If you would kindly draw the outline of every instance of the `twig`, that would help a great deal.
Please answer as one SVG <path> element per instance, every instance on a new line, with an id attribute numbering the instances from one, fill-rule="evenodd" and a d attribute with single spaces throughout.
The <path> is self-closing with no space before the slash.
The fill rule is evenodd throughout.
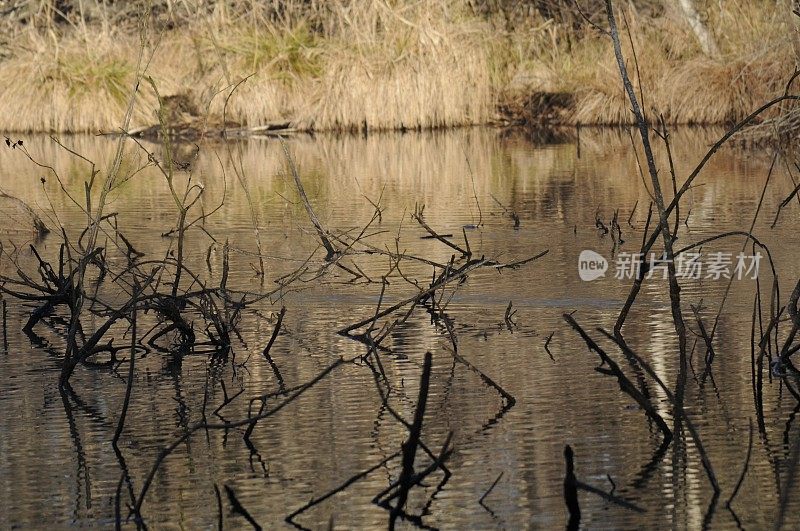
<path id="1" fill-rule="evenodd" d="M 306 504 L 293 512 L 286 517 L 285 521 L 290 524 L 295 525 L 294 518 L 316 505 L 322 502 L 338 493 L 343 491 L 357 481 L 365 477 L 376 470 L 384 466 L 393 459 L 401 455 L 401 451 L 397 451 L 369 468 L 351 477 L 338 486 L 332 489 L 325 494 L 321 496 L 314 498 Z"/>
<path id="2" fill-rule="evenodd" d="M 432 364 L 432 356 L 431 352 L 426 352 L 423 365 L 423 370 L 420 380 L 420 386 L 415 413 L 408 439 L 402 446 L 402 470 L 399 482 L 399 489 L 396 503 L 390 514 L 389 529 L 393 531 L 397 518 L 404 509 L 408 496 L 409 491 L 413 485 L 412 480 L 414 473 L 414 465 L 416 453 L 421 433 L 427 402 Z"/>
<path id="3" fill-rule="evenodd" d="M 490 262 L 486 264 L 495 267 L 499 271 L 506 269 L 517 269 L 526 264 L 536 260 L 548 254 L 550 249 L 545 249 L 547 250 L 542 251 L 535 255 L 525 259 L 510 263 L 506 264 L 501 264 L 494 262 Z"/>
<path id="4" fill-rule="evenodd" d="M 240 515 L 246 519 L 256 531 L 261 531 L 261 527 L 245 508 L 241 504 L 237 498 L 232 488 L 227 485 L 223 485 L 232 508 L 233 512 Z"/>
<path id="5" fill-rule="evenodd" d="M 513 301 L 509 301 L 509 303 L 505 311 L 504 317 L 504 321 L 508 329 L 511 331 L 516 324 L 513 320 L 513 316 L 517 313 L 517 310 L 512 310 L 513 305 Z"/>
<path id="6" fill-rule="evenodd" d="M 702 338 L 706 346 L 705 367 L 703 377 L 704 380 L 711 371 L 711 367 L 715 356 L 715 351 L 712 343 L 713 339 L 709 336 L 704 323 L 700 315 L 698 306 L 692 304 L 690 306 L 694 315 Z"/>
<path id="7" fill-rule="evenodd" d="M 680 358 L 680 374 L 685 374 L 687 365 L 686 330 L 681 310 L 680 293 L 680 287 L 677 280 L 674 258 L 673 244 L 674 236 L 670 231 L 669 222 L 669 213 L 666 209 L 653 153 L 649 137 L 649 125 L 641 110 L 631 82 L 629 78 L 623 55 L 612 4 L 611 0 L 606 0 L 606 10 L 616 59 L 623 85 L 634 114 L 641 139 L 648 170 L 652 183 L 659 216 L 659 231 L 663 239 L 667 262 L 671 310 L 675 329 L 678 337 Z M 676 193 L 675 199 L 679 198 Z"/>
<path id="8" fill-rule="evenodd" d="M 736 485 L 725 505 L 730 509 L 733 501 L 739 491 L 748 470 L 753 446 L 753 428 L 752 417 L 749 422 L 749 439 L 748 448 L 742 470 Z"/>
<path id="9" fill-rule="evenodd" d="M 131 311 L 131 334 L 130 353 L 128 377 L 125 396 L 116 430 L 112 439 L 112 445 L 116 446 L 118 440 L 123 430 L 131 396 L 133 383 L 136 352 L 137 324 L 136 308 Z"/>
<path id="10" fill-rule="evenodd" d="M 579 529 L 581 515 L 577 492 L 577 481 L 574 469 L 574 454 L 570 445 L 566 445 L 564 449 L 565 464 L 566 470 L 563 485 L 564 498 L 569 512 L 569 520 L 566 528 L 571 531 Z"/>
<path id="11" fill-rule="evenodd" d="M 627 221 L 628 227 L 629 225 L 631 228 L 635 228 L 634 227 L 631 222 L 636 210 L 639 201 L 637 200 L 634 205 L 634 206 L 631 211 L 629 217 Z"/>
<path id="12" fill-rule="evenodd" d="M 467 166 L 468 172 L 470 176 L 472 187 L 473 195 L 479 214 L 479 220 L 475 227 L 479 227 L 483 224 L 482 219 L 482 212 L 479 200 L 476 191 L 474 174 L 466 151 L 464 151 L 465 159 Z"/>
<path id="13" fill-rule="evenodd" d="M 544 348 L 553 362 L 555 362 L 555 360 L 549 348 L 549 346 L 554 335 L 555 331 L 554 331 L 550 333 L 550 334 L 547 338 L 544 344 Z"/>
<path id="14" fill-rule="evenodd" d="M 676 416 L 682 417 L 685 421 L 690 434 L 693 440 L 705 471 L 714 491 L 715 496 L 719 496 L 720 488 L 713 467 L 704 448 L 702 441 L 691 419 L 683 408 L 682 404 L 676 395 L 667 387 L 663 381 L 647 362 L 626 345 L 623 339 L 602 329 L 597 330 L 611 340 L 624 351 L 626 355 L 632 357 L 647 374 L 657 383 L 676 410 Z"/>
<path id="15" fill-rule="evenodd" d="M 577 488 L 596 495 L 611 503 L 612 503 L 626 509 L 639 513 L 645 513 L 646 510 L 620 497 L 613 495 L 613 491 L 609 493 L 597 488 L 577 480 L 576 483 Z"/>
<path id="16" fill-rule="evenodd" d="M 40 238 L 51 232 L 35 211 L 22 200 L 16 197 L 11 195 L 0 189 L 0 197 L 5 198 L 17 203 L 20 208 L 26 211 L 31 218 L 32 223 Z"/>
<path id="17" fill-rule="evenodd" d="M 279 137 L 284 153 L 288 163 L 299 194 L 308 215 L 317 232 L 321 242 L 327 252 L 326 261 L 331 261 L 339 254 L 326 235 L 326 232 L 323 228 L 310 203 L 306 194 L 297 170 L 286 143 L 282 137 Z"/>
<path id="18" fill-rule="evenodd" d="M 199 422 L 189 427 L 186 432 L 161 451 L 158 456 L 144 482 L 134 508 L 134 514 L 139 515 L 146 495 L 160 465 L 177 447 L 190 438 L 192 434 L 201 429 L 206 430 L 216 429 L 227 430 L 234 428 L 251 425 L 278 412 L 294 401 L 305 392 L 328 375 L 333 370 L 343 364 L 344 360 L 340 358 L 307 383 L 299 387 L 296 392 L 271 409 L 258 415 L 236 421 L 217 423 Z"/>
<path id="19" fill-rule="evenodd" d="M 435 231 L 424 221 L 421 210 L 416 213 L 412 214 L 412 218 L 418 222 L 430 235 L 432 237 L 456 251 L 460 253 L 462 257 L 469 259 L 472 255 L 471 251 L 467 249 L 464 249 L 448 240 L 444 236 L 439 234 Z"/>
<path id="20" fill-rule="evenodd" d="M 382 318 L 409 304 L 415 304 L 429 297 L 439 289 L 456 280 L 462 279 L 470 272 L 489 263 L 485 258 L 478 260 L 472 260 L 466 263 L 461 267 L 441 277 L 427 289 L 390 307 L 385 309 L 371 317 L 365 319 L 341 329 L 336 333 L 347 336 L 352 331 L 374 322 L 378 319 Z"/>
<path id="21" fill-rule="evenodd" d="M 604 374 L 615 376 L 617 379 L 621 390 L 633 398 L 636 402 L 657 425 L 664 435 L 666 440 L 672 440 L 673 435 L 666 423 L 647 397 L 645 397 L 625 375 L 619 367 L 605 352 L 582 328 L 571 315 L 565 313 L 563 316 L 566 322 L 570 324 L 574 330 L 576 330 L 590 349 L 596 352 L 600 357 L 603 363 L 610 368 L 606 369 L 598 366 L 595 370 Z"/>
<path id="22" fill-rule="evenodd" d="M 500 473 L 488 489 L 484 493 L 479 499 L 478 503 L 482 506 L 488 511 L 489 509 L 484 505 L 484 501 L 486 497 L 490 494 L 502 477 L 505 472 L 500 472 Z"/>
<path id="23" fill-rule="evenodd" d="M 263 355 L 271 367 L 282 390 L 284 387 L 283 379 L 277 366 L 270 355 L 270 351 L 280 331 L 283 319 L 286 312 L 286 307 L 281 307 L 276 323 L 271 336 L 266 346 L 263 351 Z"/>
<path id="24" fill-rule="evenodd" d="M 224 525 L 222 502 L 221 495 L 218 487 L 215 482 L 214 487 L 215 495 L 217 506 L 217 515 L 218 531 L 223 531 L 223 523 Z"/>

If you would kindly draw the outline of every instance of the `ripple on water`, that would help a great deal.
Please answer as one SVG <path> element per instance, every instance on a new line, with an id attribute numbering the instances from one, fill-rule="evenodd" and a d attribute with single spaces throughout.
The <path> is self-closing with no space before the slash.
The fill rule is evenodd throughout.
<path id="1" fill-rule="evenodd" d="M 407 420 L 413 418 L 424 352 L 435 355 L 423 440 L 436 453 L 452 431 L 454 452 L 447 464 L 453 476 L 435 472 L 408 501 L 428 525 L 444 528 L 551 528 L 565 525 L 563 445 L 573 446 L 579 480 L 646 508 L 644 514 L 625 510 L 587 493 L 579 496 L 586 528 L 699 527 L 709 518 L 713 527 L 734 528 L 734 515 L 719 505 L 710 513 L 711 493 L 696 443 L 683 425 L 672 446 L 664 451 L 660 432 L 613 378 L 598 372 L 599 359 L 562 320 L 567 311 L 594 337 L 596 327 L 611 329 L 630 288 L 630 281 L 613 278 L 618 252 L 638 253 L 649 202 L 626 136 L 607 131 L 583 132 L 580 159 L 574 144 L 536 145 L 521 138 L 478 129 L 434 134 L 296 139 L 292 147 L 309 195 L 324 223 L 333 231 L 357 231 L 371 220 L 378 197 L 384 211 L 366 233 L 373 247 L 419 255 L 446 264 L 455 251 L 430 238 L 408 216 L 424 203 L 426 223 L 477 253 L 509 264 L 548 249 L 548 255 L 522 268 L 478 271 L 456 289 L 450 285 L 442 300 L 457 336 L 458 354 L 516 398 L 511 409 L 482 376 L 454 359 L 450 334 L 421 306 L 387 335 L 380 357 L 392 409 Z M 160 451 L 202 417 L 208 381 L 207 417 L 214 421 L 244 418 L 250 398 L 309 381 L 339 356 L 354 359 L 366 352 L 361 344 L 336 334 L 337 329 L 373 315 L 390 261 L 375 253 L 348 256 L 342 265 L 356 265 L 372 283 L 337 268 L 322 279 L 299 284 L 285 294 L 286 318 L 268 360 L 261 354 L 275 323 L 267 317 L 279 308 L 266 301 L 242 315 L 234 359 L 210 367 L 207 354 L 192 352 L 181 358 L 152 353 L 137 362 L 132 399 L 118 455 L 110 445 L 124 396 L 127 371 L 80 368 L 72 379 L 73 395 L 57 391 L 64 324 L 56 320 L 37 326 L 38 340 L 20 334 L 29 310 L 9 299 L 5 346 L 0 352 L 0 527 L 110 526 L 114 523 L 114 499 L 123 463 L 136 494 Z M 163 462 L 143 505 L 143 514 L 151 527 L 210 527 L 218 517 L 214 485 L 222 490 L 225 522 L 236 528 L 245 522 L 228 511 L 225 485 L 265 528 L 286 528 L 285 515 L 399 451 L 408 433 L 383 404 L 370 367 L 360 360 L 341 366 L 274 417 L 259 422 L 247 445 L 238 430 L 197 432 Z M 257 210 L 267 278 L 262 287 L 253 273 L 258 266 L 251 214 L 239 183 L 222 183 L 216 144 L 202 147 L 195 169 L 207 188 L 207 212 L 227 193 L 221 211 L 207 220 L 204 228 L 218 239 L 216 245 L 198 231 L 188 233 L 186 262 L 213 286 L 220 281 L 224 239 L 232 245 L 229 288 L 273 289 L 273 280 L 306 263 L 319 269 L 323 258 L 301 204 L 294 202 L 279 145 L 254 139 L 242 143 L 242 163 Z M 739 477 L 755 414 L 750 375 L 750 328 L 754 282 L 735 281 L 719 320 L 715 315 L 728 283 L 705 279 L 683 282 L 682 294 L 693 353 L 685 392 L 686 408 L 726 497 Z M 794 398 L 776 380 L 764 382 L 765 421 L 733 509 L 745 528 L 766 528 L 774 522 L 798 433 Z M 730 150 L 712 161 L 682 209 L 681 246 L 720 231 L 749 229 L 769 162 Z M 160 236 L 176 221 L 166 185 L 154 172 L 145 171 L 113 194 L 121 229 L 148 258 L 162 257 L 174 241 Z M 673 390 L 680 360 L 664 281 L 647 280 L 623 330 L 628 343 Z M 383 528 L 388 516 L 371 498 L 398 478 L 400 463 L 396 457 L 296 519 L 304 527 Z M 80 227 L 86 218 L 49 182 L 40 189 L 37 170 L 0 151 L 5 189 L 41 206 L 50 198 L 67 228 Z M 772 250 L 783 279 L 798 275 L 794 209 L 785 211 L 774 231 L 762 214 L 755 231 Z M 431 279 L 432 265 L 404 258 L 388 278 L 383 308 L 410 296 Z M 637 386 L 649 396 L 672 428 L 677 422 L 666 394 L 650 378 L 637 378 L 635 367 L 607 340 L 598 340 Z M 40 137 L 25 142 L 63 173 L 68 189 L 82 193 L 82 177 L 70 169 L 71 159 Z M 676 130 L 673 140 L 679 175 L 686 174 L 708 140 Z M 593 249 L 610 261 L 606 277 L 590 283 L 579 280 L 576 258 L 583 249 Z M 109 160 L 114 145 L 102 137 L 75 137 L 75 149 L 97 160 Z M 706 354 L 690 304 L 696 305 L 706 328 L 715 327 L 713 371 L 705 373 Z M 607 226 L 617 210 L 625 242 L 620 249 L 595 227 L 599 217 Z M 791 189 L 788 179 L 776 179 L 764 197 L 769 215 Z M 708 244 L 703 251 L 739 252 L 742 238 Z M 790 496 L 785 524 L 796 528 L 800 496 Z M 40 245 L 43 255 L 53 258 L 59 248 L 53 234 Z M 32 257 L 21 251 L 20 266 L 35 271 Z M 214 413 L 225 397 L 243 391 L 236 400 Z M 481 507 L 478 501 L 502 472 L 502 476 Z M 466 179 L 465 144 L 475 182 Z M 152 316 L 140 316 L 142 331 L 155 324 Z M 503 318 L 510 301 L 516 311 L 510 324 Z M 127 480 L 122 485 L 123 514 L 129 499 Z M 510 212 L 521 219 L 516 230 Z"/>

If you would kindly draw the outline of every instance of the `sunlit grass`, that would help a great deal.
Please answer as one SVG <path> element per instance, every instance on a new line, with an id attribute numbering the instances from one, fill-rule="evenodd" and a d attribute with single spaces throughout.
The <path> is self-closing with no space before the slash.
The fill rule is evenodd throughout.
<path id="1" fill-rule="evenodd" d="M 267 72 L 277 79 L 288 81 L 299 78 L 318 77 L 323 73 L 323 44 L 320 38 L 312 33 L 305 23 L 302 22 L 291 28 L 264 27 L 254 27 L 243 30 L 231 29 L 222 46 L 225 53 L 243 70 L 254 72 Z"/>
<path id="2" fill-rule="evenodd" d="M 685 21 L 666 15 L 654 19 L 639 17 L 632 10 L 622 7 L 619 12 L 623 48 L 637 93 L 643 94 L 646 112 L 664 114 L 666 120 L 676 123 L 728 123 L 740 120 L 761 104 L 782 92 L 791 73 L 795 61 L 790 38 L 790 29 L 779 14 L 790 14 L 789 9 L 765 9 L 757 2 L 731 2 L 717 5 L 710 15 L 709 26 L 718 38 L 721 53 L 719 57 L 704 56 Z M 548 82 L 528 89 L 572 93 L 574 104 L 567 121 L 588 124 L 632 123 L 630 105 L 622 91 L 617 66 L 609 40 L 594 30 L 587 30 L 576 37 L 563 28 L 553 27 L 550 32 L 550 43 L 542 42 L 532 51 L 536 61 L 527 63 L 527 67 L 537 72 L 537 78 Z"/>
<path id="3" fill-rule="evenodd" d="M 42 65 L 41 74 L 41 80 L 43 84 L 52 84 L 54 88 L 66 88 L 70 97 L 74 97 L 91 92 L 101 98 L 106 96 L 118 103 L 123 103 L 129 91 L 134 72 L 133 66 L 124 60 L 112 57 L 96 57 L 86 54 L 71 53 L 62 57 L 51 63 Z"/>
<path id="4" fill-rule="evenodd" d="M 589 27 L 578 30 L 535 16 L 512 27 L 498 16 L 474 13 L 465 3 L 452 0 L 391 1 L 361 3 L 287 2 L 284 19 L 259 18 L 229 6 L 213 13 L 196 11 L 190 23 L 159 34 L 157 50 L 147 70 L 165 96 L 180 95 L 203 113 L 209 110 L 211 123 L 220 123 L 227 87 L 247 78 L 228 101 L 226 119 L 249 127 L 287 121 L 302 129 L 339 130 L 439 128 L 492 122 L 498 115 L 498 107 L 540 93 L 568 94 L 571 103 L 560 118 L 567 123 L 602 124 L 631 123 L 630 107 L 622 92 L 609 39 Z M 766 9 L 754 0 L 710 5 L 708 23 L 719 43 L 721 57 L 704 57 L 687 25 L 664 9 L 650 16 L 619 5 L 623 44 L 631 72 L 636 72 L 630 41 L 634 44 L 639 67 L 634 83 L 645 95 L 645 108 L 677 123 L 721 123 L 739 119 L 783 88 L 795 61 L 783 0 L 776 9 Z M 7 96 L 0 101 L 0 129 L 21 131 L 93 131 L 114 129 L 120 122 L 132 86 L 139 45 L 137 31 L 75 25 L 56 31 L 30 28 L 17 34 L 0 62 L 0 91 Z M 142 90 L 133 125 L 152 125 L 155 100 Z"/>

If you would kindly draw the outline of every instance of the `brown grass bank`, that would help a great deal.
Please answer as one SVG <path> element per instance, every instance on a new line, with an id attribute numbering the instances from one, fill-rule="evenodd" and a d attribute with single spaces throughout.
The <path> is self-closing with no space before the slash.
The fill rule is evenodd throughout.
<path id="1" fill-rule="evenodd" d="M 613 53 L 605 37 L 571 11 L 566 0 L 541 2 L 428 0 L 357 0 L 257 2 L 230 0 L 188 0 L 180 2 L 31 0 L 0 3 L 4 38 L 0 42 L 0 131 L 92 132 L 113 130 L 120 123 L 134 79 L 140 50 L 142 19 L 147 22 L 145 50 L 154 52 L 146 70 L 166 96 L 174 96 L 173 122 L 196 127 L 206 115 L 214 123 L 221 124 L 226 88 L 248 77 L 229 100 L 226 119 L 247 128 L 283 122 L 304 130 L 418 129 L 519 121 L 571 124 L 629 124 L 630 114 L 614 69 Z M 714 56 L 704 52 L 685 20 L 664 0 L 638 0 L 621 4 L 637 55 L 648 108 L 658 110 L 672 123 L 724 123 L 743 117 L 758 104 L 782 91 L 795 63 L 790 0 L 695 1 L 719 49 Z M 153 125 L 156 104 L 149 87 L 143 86 L 133 122 L 137 126 Z M 594 1 L 581 2 L 591 17 Z"/>

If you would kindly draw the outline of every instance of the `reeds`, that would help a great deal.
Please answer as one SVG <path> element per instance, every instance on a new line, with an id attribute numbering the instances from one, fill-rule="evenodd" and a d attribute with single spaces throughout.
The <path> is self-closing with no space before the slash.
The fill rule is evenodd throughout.
<path id="1" fill-rule="evenodd" d="M 166 97 L 182 93 L 202 109 L 210 105 L 211 116 L 221 120 L 223 100 L 212 97 L 226 87 L 252 75 L 230 100 L 227 117 L 236 124 L 255 126 L 288 120 L 301 129 L 332 130 L 447 127 L 488 122 L 494 113 L 489 41 L 494 40 L 490 26 L 454 3 L 431 0 L 414 5 L 390 7 L 381 3 L 337 4 L 326 9 L 324 24 L 312 28 L 315 18 L 308 10 L 287 20 L 253 19 L 222 10 L 208 14 L 199 8 L 191 16 L 191 23 L 165 32 L 148 44 L 158 50 L 148 70 Z M 50 131 L 91 132 L 113 129 L 124 109 L 125 88 L 131 84 L 138 38 L 134 29 L 103 29 L 98 25 L 87 34 L 73 27 L 47 32 L 30 27 L 16 35 L 12 55 L 0 63 L 0 90 L 8 96 L 0 105 L 0 128 L 9 131 Z M 152 114 L 158 103 L 149 100 L 134 121 L 134 126 L 155 124 Z"/>
<path id="2" fill-rule="evenodd" d="M 555 21 L 535 12 L 509 22 L 500 7 L 480 10 L 452 0 L 425 0 L 421 2 L 288 2 L 279 7 L 220 0 L 212 2 L 184 2 L 153 9 L 149 16 L 160 31 L 147 45 L 157 50 L 148 70 L 166 97 L 178 95 L 191 101 L 203 116 L 208 107 L 212 122 L 222 120 L 222 90 L 250 75 L 229 102 L 227 119 L 248 128 L 286 121 L 304 130 L 361 130 L 436 128 L 491 123 L 500 117 L 499 109 L 511 109 L 512 119 L 534 119 L 545 110 L 540 105 L 526 111 L 525 104 L 535 94 L 561 94 L 561 98 L 544 98 L 544 106 L 558 104 L 557 122 L 597 124 L 633 123 L 627 103 L 616 82 L 614 63 L 603 36 L 591 26 Z M 708 57 L 702 52 L 686 23 L 669 10 L 636 9 L 636 2 L 625 8 L 619 25 L 626 54 L 635 45 L 641 83 L 648 95 L 643 108 L 659 112 L 671 123 L 726 123 L 736 121 L 780 90 L 796 59 L 791 44 L 790 5 L 784 0 L 768 8 L 751 0 L 708 5 L 708 25 L 719 44 L 720 56 Z M 118 125 L 135 71 L 139 35 L 129 12 L 139 4 L 89 9 L 93 2 L 86 1 L 82 12 L 73 10 L 64 22 L 41 1 L 24 24 L 11 24 L 8 50 L 0 61 L 0 131 L 108 132 Z M 157 102 L 150 97 L 134 117 L 133 126 L 154 126 Z"/>
<path id="3" fill-rule="evenodd" d="M 790 28 L 786 21 L 791 14 L 788 2 L 778 2 L 768 8 L 756 2 L 730 2 L 709 7 L 709 26 L 721 42 L 720 56 L 710 57 L 702 52 L 684 21 L 667 12 L 655 18 L 639 13 L 630 6 L 622 7 L 620 19 L 621 44 L 630 60 L 637 91 L 644 90 L 647 98 L 643 105 L 647 112 L 656 111 L 670 123 L 709 124 L 732 123 L 742 119 L 760 104 L 783 91 L 786 80 L 791 75 L 795 59 L 789 38 Z M 565 92 L 573 95 L 573 105 L 565 120 L 585 124 L 603 124 L 634 123 L 627 101 L 619 87 L 613 56 L 607 45 L 606 37 L 595 30 L 588 30 L 581 39 L 568 48 L 558 45 L 536 65 L 538 79 L 546 80 L 542 89 L 551 92 Z M 555 28 L 553 39 L 558 42 L 566 41 L 563 28 Z"/>

